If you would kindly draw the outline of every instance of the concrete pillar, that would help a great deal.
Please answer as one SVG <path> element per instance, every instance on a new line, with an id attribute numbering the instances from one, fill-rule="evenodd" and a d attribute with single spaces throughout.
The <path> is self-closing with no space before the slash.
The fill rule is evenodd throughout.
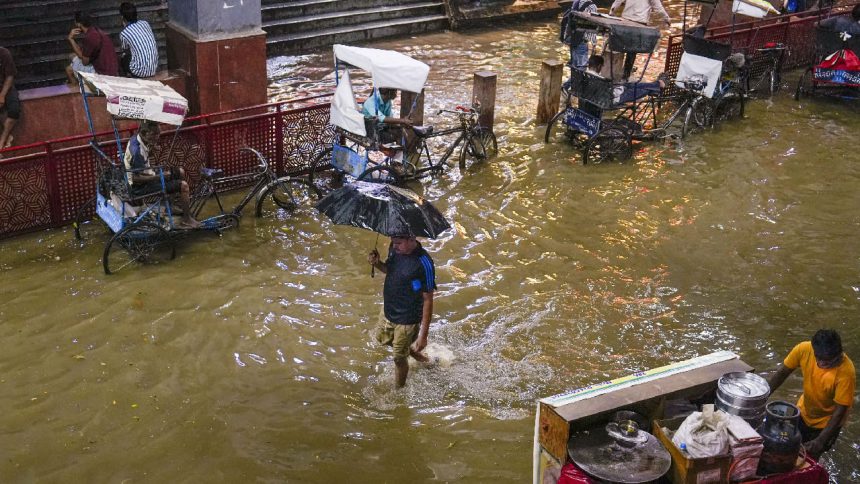
<path id="1" fill-rule="evenodd" d="M 192 113 L 197 114 L 223 111 L 267 102 L 266 36 L 261 27 L 261 0 L 169 0 L 170 20 L 167 25 L 166 33 L 168 45 L 168 68 L 184 70 L 188 74 L 187 93 Z"/>
<path id="2" fill-rule="evenodd" d="M 536 120 L 537 125 L 545 124 L 558 112 L 559 106 L 564 63 L 557 60 L 544 60 L 541 67 L 540 82 Z"/>
<path id="3" fill-rule="evenodd" d="M 473 84 L 473 101 L 479 102 L 481 106 L 480 115 L 478 121 L 479 125 L 487 128 L 492 129 L 494 124 L 494 117 L 496 90 L 497 77 L 496 73 L 489 71 L 482 71 L 474 73 Z"/>

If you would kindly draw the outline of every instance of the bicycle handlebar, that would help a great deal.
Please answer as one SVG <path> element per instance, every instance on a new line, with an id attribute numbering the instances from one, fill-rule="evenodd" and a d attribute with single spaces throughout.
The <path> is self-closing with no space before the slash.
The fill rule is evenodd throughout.
<path id="1" fill-rule="evenodd" d="M 262 172 L 266 172 L 269 168 L 269 164 L 265 157 L 257 150 L 253 148 L 249 147 L 244 147 L 239 150 L 241 152 L 245 151 L 253 154 L 257 157 L 260 163 L 260 167 Z"/>

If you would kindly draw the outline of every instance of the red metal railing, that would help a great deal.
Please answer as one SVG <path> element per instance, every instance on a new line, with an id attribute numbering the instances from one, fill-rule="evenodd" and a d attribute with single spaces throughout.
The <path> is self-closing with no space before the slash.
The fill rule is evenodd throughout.
<path id="1" fill-rule="evenodd" d="M 838 6 L 820 15 L 818 11 L 767 17 L 758 20 L 717 27 L 706 31 L 706 38 L 732 46 L 733 52 L 742 52 L 753 55 L 757 49 L 771 42 L 782 43 L 788 47 L 789 55 L 784 58 L 783 67 L 785 69 L 811 65 L 816 59 L 814 30 L 816 23 L 821 19 L 839 15 L 849 14 L 855 3 Z M 683 48 L 683 34 L 677 34 L 670 37 L 668 43 L 665 70 L 672 78 L 677 73 Z"/>
<path id="2" fill-rule="evenodd" d="M 302 99 L 250 107 L 188 118 L 173 143 L 174 132 L 166 132 L 151 155 L 153 164 L 184 165 L 192 186 L 199 181 L 199 167 L 222 168 L 226 174 L 238 174 L 252 171 L 257 160 L 239 151 L 245 145 L 259 150 L 273 164 L 278 175 L 302 173 L 332 139 L 334 130 L 328 125 L 329 105 L 325 95 Z M 95 195 L 97 156 L 88 143 L 92 136 L 87 134 L 16 147 L 3 151 L 4 160 L 0 160 L 0 238 L 47 228 L 62 226 L 73 221 L 79 208 Z M 101 148 L 111 159 L 117 159 L 117 149 L 112 130 L 96 134 Z M 133 134 L 133 129 L 122 129 L 119 134 L 125 139 Z"/>

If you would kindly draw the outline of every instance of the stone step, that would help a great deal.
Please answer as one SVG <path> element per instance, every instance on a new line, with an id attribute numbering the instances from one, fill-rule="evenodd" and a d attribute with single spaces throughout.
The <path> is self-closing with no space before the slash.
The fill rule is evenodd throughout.
<path id="1" fill-rule="evenodd" d="M 414 0 L 353 0 L 346 2 L 339 0 L 300 0 L 286 2 L 280 1 L 262 5 L 262 18 L 263 22 L 281 19 L 303 17 L 334 12 L 347 12 L 353 10 L 387 6 L 396 7 L 413 3 L 419 3 Z"/>
<path id="2" fill-rule="evenodd" d="M 348 11 L 333 12 L 308 16 L 264 22 L 263 29 L 270 35 L 275 36 L 308 31 L 322 31 L 333 28 L 344 28 L 361 24 L 401 19 L 425 17 L 441 14 L 443 9 L 443 3 L 436 1 L 428 1 L 395 6 L 375 7 L 361 9 L 352 9 Z"/>
<path id="3" fill-rule="evenodd" d="M 0 3 L 0 27 L 7 25 L 7 23 L 16 22 L 21 20 L 34 21 L 42 20 L 46 16 L 62 18 L 66 20 L 66 30 L 70 30 L 75 11 L 83 10 L 80 3 L 66 0 L 5 0 Z M 167 9 L 162 0 L 136 0 L 135 4 L 141 18 L 146 18 L 146 12 L 163 10 L 166 18 Z M 91 10 L 100 18 L 113 16 L 119 19 L 119 2 L 100 2 Z M 106 9 L 105 5 L 110 5 Z"/>
<path id="4" fill-rule="evenodd" d="M 351 43 L 387 37 L 402 36 L 445 30 L 448 26 L 448 20 L 446 15 L 439 14 L 413 18 L 374 22 L 351 26 L 331 28 L 317 31 L 308 31 L 276 36 L 267 36 L 267 51 L 269 55 L 290 54 L 331 45 L 335 43 Z"/>

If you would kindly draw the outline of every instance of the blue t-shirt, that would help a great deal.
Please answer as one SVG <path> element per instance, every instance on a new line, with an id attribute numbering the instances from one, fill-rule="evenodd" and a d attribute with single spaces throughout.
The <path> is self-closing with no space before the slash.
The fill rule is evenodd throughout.
<path id="1" fill-rule="evenodd" d="M 365 117 L 377 118 L 379 123 L 383 123 L 386 117 L 391 117 L 392 107 L 392 101 L 383 102 L 379 95 L 379 91 L 375 89 L 372 95 L 365 100 L 362 106 L 362 112 Z"/>
<path id="2" fill-rule="evenodd" d="M 394 324 L 416 324 L 421 322 L 423 307 L 423 293 L 436 290 L 434 262 L 420 244 L 411 254 L 405 255 L 398 254 L 390 247 L 386 265 L 386 276 L 383 289 L 385 317 Z"/>

